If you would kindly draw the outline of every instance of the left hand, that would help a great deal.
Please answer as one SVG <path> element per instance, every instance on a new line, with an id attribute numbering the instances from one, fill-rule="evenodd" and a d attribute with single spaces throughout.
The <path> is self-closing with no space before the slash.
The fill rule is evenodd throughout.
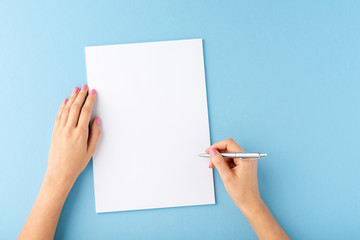
<path id="1" fill-rule="evenodd" d="M 88 88 L 85 83 L 80 90 L 76 86 L 69 100 L 65 99 L 61 106 L 57 115 L 54 127 L 49 154 L 48 165 L 46 176 L 49 176 L 53 179 L 63 182 L 65 181 L 71 184 L 75 181 L 79 174 L 85 169 L 95 150 L 100 134 L 100 118 L 95 118 L 92 123 L 91 130 L 89 136 L 89 123 L 91 118 L 91 114 L 96 95 L 96 90 L 91 90 L 88 95 Z"/>

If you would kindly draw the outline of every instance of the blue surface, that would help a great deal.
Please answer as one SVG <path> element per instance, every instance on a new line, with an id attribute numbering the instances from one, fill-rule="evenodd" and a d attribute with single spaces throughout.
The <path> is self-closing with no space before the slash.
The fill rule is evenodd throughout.
<path id="1" fill-rule="evenodd" d="M 1 0 L 0 5 L 0 74 L 1 88 L 0 147 L 1 151 L 0 182 L 0 239 L 14 239 L 20 231 L 36 198 L 47 164 L 47 156 L 54 119 L 61 101 L 70 94 L 74 86 L 81 86 L 86 80 L 84 46 L 94 45 L 199 38 L 203 37 L 212 143 L 232 136 L 247 151 L 265 151 L 270 156 L 259 163 L 259 184 L 262 197 L 280 223 L 293 239 L 360 239 L 359 145 L 360 127 L 359 95 L 360 83 L 360 1 L 354 1 L 153 1 L 25 1 Z M 214 173 L 217 205 L 99 214 L 95 214 L 92 168 L 91 162 L 76 183 L 67 200 L 56 233 L 57 239 L 256 239 L 254 232 L 244 217 L 236 208 L 226 192 L 217 172 Z"/>

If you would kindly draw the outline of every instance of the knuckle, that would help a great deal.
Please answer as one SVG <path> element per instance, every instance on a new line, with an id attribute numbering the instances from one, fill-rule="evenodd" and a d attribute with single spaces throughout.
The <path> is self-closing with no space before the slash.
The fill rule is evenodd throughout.
<path id="1" fill-rule="evenodd" d="M 232 138 L 229 138 L 225 140 L 230 143 L 234 143 L 235 142 Z"/>
<path id="2" fill-rule="evenodd" d="M 76 102 L 74 104 L 73 102 L 72 108 L 75 109 L 80 109 L 80 104 Z"/>
<path id="3" fill-rule="evenodd" d="M 63 135 L 67 138 L 69 138 L 72 134 L 72 132 L 70 128 L 69 127 L 65 127 L 63 130 Z"/>
<path id="4" fill-rule="evenodd" d="M 80 91 L 79 95 L 77 96 L 77 100 L 79 100 L 84 101 L 86 97 L 87 93 L 87 91 Z"/>
<path id="5" fill-rule="evenodd" d="M 89 131 L 89 126 L 85 124 L 79 124 L 78 127 L 80 132 L 85 133 L 86 133 L 86 137 Z"/>
<path id="6" fill-rule="evenodd" d="M 82 113 L 87 114 L 91 113 L 91 109 L 89 107 L 85 106 L 82 108 Z"/>
<path id="7" fill-rule="evenodd" d="M 70 110 L 70 106 L 66 106 L 63 111 L 64 111 L 64 113 L 71 111 Z"/>
<path id="8" fill-rule="evenodd" d="M 87 134 L 87 130 L 86 132 L 84 128 L 79 128 L 75 133 L 75 138 L 77 141 L 81 141 L 86 138 L 88 137 Z"/>

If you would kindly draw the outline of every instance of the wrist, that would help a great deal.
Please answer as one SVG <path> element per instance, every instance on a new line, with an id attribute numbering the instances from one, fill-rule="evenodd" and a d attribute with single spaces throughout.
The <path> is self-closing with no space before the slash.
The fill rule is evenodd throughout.
<path id="1" fill-rule="evenodd" d="M 249 212 L 260 207 L 264 203 L 259 195 L 256 196 L 252 196 L 247 198 L 246 201 L 239 201 L 235 202 L 236 205 L 239 209 L 241 211 L 244 213 Z"/>
<path id="2" fill-rule="evenodd" d="M 79 174 L 75 170 L 75 169 L 67 167 L 59 166 L 59 164 L 55 165 L 54 164 L 50 165 L 49 163 L 47 170 L 46 171 L 45 177 L 54 182 L 56 182 L 68 185 L 72 185 L 76 180 Z"/>
<path id="3" fill-rule="evenodd" d="M 65 194 L 67 195 L 70 191 L 76 179 L 75 177 L 71 177 L 55 173 L 51 171 L 47 170 L 43 181 L 43 185 L 47 188 L 51 189 L 51 191 L 56 192 L 60 194 Z"/>

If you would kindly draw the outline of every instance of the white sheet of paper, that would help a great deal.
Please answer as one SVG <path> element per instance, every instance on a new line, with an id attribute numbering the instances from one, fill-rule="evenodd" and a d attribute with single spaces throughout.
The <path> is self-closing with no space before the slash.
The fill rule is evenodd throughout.
<path id="1" fill-rule="evenodd" d="M 207 167 L 210 160 L 198 157 L 210 144 L 202 39 L 186 40 L 86 47 L 86 62 L 88 83 L 90 88 L 96 89 L 97 95 L 93 116 L 101 117 L 102 134 L 93 160 L 96 212 L 107 212 L 184 206 L 210 204 L 215 204 L 213 177 L 213 171 Z"/>

